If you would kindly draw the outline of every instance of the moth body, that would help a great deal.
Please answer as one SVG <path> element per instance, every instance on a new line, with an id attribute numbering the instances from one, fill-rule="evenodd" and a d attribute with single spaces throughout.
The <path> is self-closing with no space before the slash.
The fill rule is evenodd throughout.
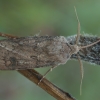
<path id="1" fill-rule="evenodd" d="M 22 37 L 14 39 L 8 39 L 0 40 L 0 47 L 1 51 L 0 53 L 1 57 L 0 59 L 1 63 L 0 67 L 1 67 L 0 69 L 9 70 L 14 69 L 18 70 L 23 69 L 29 69 L 42 67 L 51 66 L 57 66 L 61 64 L 65 64 L 69 59 L 75 48 L 74 49 L 73 45 L 69 45 L 68 42 L 65 37 L 61 36 L 57 37 L 49 36 L 37 36 L 33 37 Z"/>

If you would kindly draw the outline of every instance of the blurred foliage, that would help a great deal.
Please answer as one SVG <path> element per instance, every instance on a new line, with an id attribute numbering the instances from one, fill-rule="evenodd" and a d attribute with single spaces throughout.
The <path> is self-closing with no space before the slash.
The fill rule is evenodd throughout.
<path id="1" fill-rule="evenodd" d="M 66 36 L 73 35 L 77 33 L 77 21 L 76 16 L 74 10 L 74 4 L 76 7 L 77 11 L 81 25 L 81 33 L 85 32 L 90 34 L 99 35 L 100 29 L 100 10 L 99 12 L 100 4 L 100 0 L 0 0 L 0 31 L 6 33 L 15 35 L 20 36 L 26 36 L 38 34 L 40 31 L 40 35 L 55 35 L 59 36 L 60 35 Z M 80 73 L 79 64 L 77 61 L 71 60 L 64 65 L 58 67 L 46 76 L 49 80 L 61 88 L 70 93 L 78 100 L 99 100 L 100 96 L 99 94 L 100 92 L 100 78 L 99 80 L 100 72 L 100 67 L 97 66 L 84 63 L 84 77 L 82 90 L 82 94 L 81 97 L 79 93 L 80 77 L 81 79 Z M 56 100 L 48 94 L 30 81 L 15 71 L 1 71 L 0 74 L 0 100 L 46 100 L 48 97 L 48 100 Z M 42 68 L 38 69 L 35 69 L 42 73 L 46 72 L 47 68 Z"/>

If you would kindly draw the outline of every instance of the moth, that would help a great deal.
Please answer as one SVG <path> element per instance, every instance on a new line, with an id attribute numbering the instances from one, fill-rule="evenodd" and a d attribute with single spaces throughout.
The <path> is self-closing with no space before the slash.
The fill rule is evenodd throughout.
<path id="1" fill-rule="evenodd" d="M 76 43 L 73 45 L 69 44 L 69 43 L 65 37 L 63 36 L 36 36 L 22 37 L 18 37 L 1 33 L 0 32 L 0 36 L 5 37 L 7 37 L 7 39 L 0 40 L 0 70 L 21 70 L 37 68 L 51 66 L 51 68 L 45 73 L 43 77 L 40 81 L 39 83 L 41 82 L 48 72 L 49 72 L 54 68 L 61 64 L 65 64 L 70 58 L 72 54 L 76 54 L 80 51 L 79 50 L 92 46 L 97 43 L 100 42 L 100 40 L 97 41 L 93 43 L 86 46 L 78 46 L 78 44 L 80 36 L 80 23 L 77 14 L 76 9 L 75 7 L 75 11 L 78 23 L 78 32 L 76 38 Z M 83 74 L 83 70 L 82 63 L 78 55 L 77 54 L 80 64 L 81 70 L 81 74 L 82 80 L 81 78 L 81 83 L 82 85 Z"/>

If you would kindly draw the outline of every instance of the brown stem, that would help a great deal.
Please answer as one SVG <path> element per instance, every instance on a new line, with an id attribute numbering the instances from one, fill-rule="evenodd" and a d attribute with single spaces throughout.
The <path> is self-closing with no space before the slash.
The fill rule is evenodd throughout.
<path id="1" fill-rule="evenodd" d="M 69 93 L 65 92 L 56 86 L 46 79 L 45 78 L 40 82 L 39 87 L 41 87 L 43 89 L 58 100 L 76 100 L 72 97 L 71 97 Z M 19 70 L 18 72 L 20 73 L 33 82 L 34 82 L 37 86 L 39 82 L 42 77 L 42 75 L 41 75 L 33 69 L 30 69 L 26 70 Z"/>

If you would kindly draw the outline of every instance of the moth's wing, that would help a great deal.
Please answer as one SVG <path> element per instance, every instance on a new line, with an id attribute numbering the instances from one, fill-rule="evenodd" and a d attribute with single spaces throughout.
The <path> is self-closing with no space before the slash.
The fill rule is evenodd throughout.
<path id="1" fill-rule="evenodd" d="M 26 69 L 31 69 L 35 67 L 36 67 L 37 63 L 36 65 L 37 62 L 36 57 L 37 59 L 37 54 L 34 52 L 32 47 L 28 47 L 24 45 L 19 45 L 19 43 L 15 41 L 12 40 L 14 39 L 3 39 L 5 40 L 0 40 L 0 70 L 11 70 Z"/>
<path id="2" fill-rule="evenodd" d="M 42 67 L 55 65 L 54 64 L 54 60 L 53 62 L 48 56 L 46 57 L 47 54 L 45 50 L 43 50 L 43 47 L 41 50 L 41 46 L 39 49 L 38 42 L 35 42 L 35 43 L 32 41 L 33 42 L 31 46 L 30 43 L 27 40 L 23 41 L 24 38 L 20 38 L 18 39 L 8 39 L 0 40 L 0 63 L 1 61 L 0 66 L 0 70 L 14 70 L 29 69 Z M 29 45 L 27 44 L 29 43 Z"/>
<path id="3" fill-rule="evenodd" d="M 13 39 L 8 39 L 0 40 L 0 49 L 1 53 L 0 55 L 3 57 L 0 57 L 0 59 L 2 63 L 1 65 L 6 67 L 4 69 L 27 69 L 43 67 L 50 66 L 57 66 L 61 64 L 65 64 L 67 60 L 68 62 L 69 56 L 69 48 L 66 44 L 66 40 L 65 38 L 61 36 L 62 37 L 55 37 L 57 38 L 47 36 L 41 37 L 24 37 Z M 0 68 L 3 69 L 2 67 Z"/>

